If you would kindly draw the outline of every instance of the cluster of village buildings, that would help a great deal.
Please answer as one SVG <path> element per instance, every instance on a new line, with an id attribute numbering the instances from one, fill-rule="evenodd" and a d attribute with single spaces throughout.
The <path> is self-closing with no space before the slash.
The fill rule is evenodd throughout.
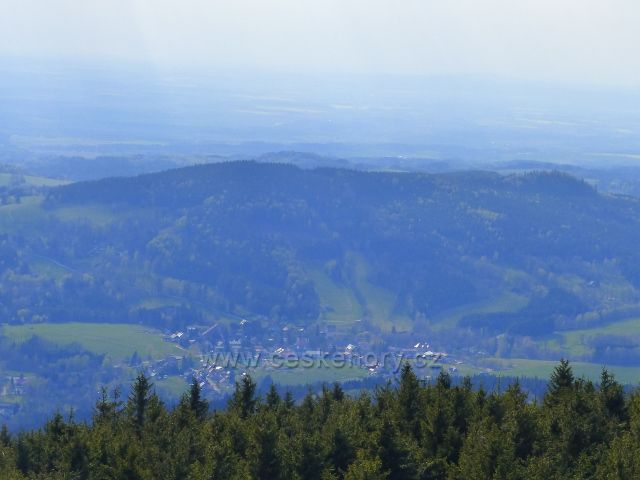
<path id="1" fill-rule="evenodd" d="M 224 331 L 216 325 L 207 328 L 189 327 L 178 331 L 166 332 L 163 340 L 177 345 L 176 353 L 161 359 L 139 359 L 136 353 L 128 364 L 119 367 L 142 369 L 153 379 L 162 380 L 171 377 L 181 377 L 188 382 L 197 379 L 206 395 L 213 398 L 225 396 L 234 389 L 238 377 L 247 373 L 264 378 L 280 368 L 355 368 L 354 379 L 370 377 L 390 378 L 398 374 L 403 362 L 408 362 L 422 370 L 417 370 L 422 377 L 437 375 L 441 370 L 455 374 L 462 362 L 454 359 L 445 352 L 432 350 L 427 342 L 420 341 L 407 345 L 374 345 L 366 339 L 345 338 L 330 328 L 314 332 L 321 341 L 307 335 L 304 328 L 288 326 L 266 330 L 258 329 L 243 319 L 230 334 L 228 329 Z M 19 404 L 16 400 L 23 396 L 27 381 L 22 377 L 8 377 L 0 383 L 0 419 L 15 414 Z M 303 371 L 299 376 L 303 382 L 305 377 Z"/>
<path id="2" fill-rule="evenodd" d="M 444 371 L 455 374 L 461 361 L 454 360 L 445 352 L 431 350 L 429 344 L 423 341 L 404 346 L 386 346 L 382 348 L 373 348 L 370 342 L 353 339 L 341 342 L 337 335 L 320 331 L 328 341 L 319 345 L 304 334 L 304 329 L 287 326 L 282 327 L 280 331 L 272 330 L 264 332 L 262 336 L 250 336 L 242 329 L 249 323 L 243 319 L 234 337 L 223 339 L 217 335 L 217 325 L 205 329 L 193 327 L 165 334 L 165 341 L 175 343 L 185 350 L 185 355 L 175 355 L 150 365 L 149 373 L 152 377 L 163 378 L 177 374 L 189 381 L 197 379 L 204 391 L 211 395 L 226 394 L 234 388 L 237 376 L 259 368 L 263 377 L 280 368 L 362 368 L 360 378 L 366 376 L 391 377 L 397 374 L 403 362 L 408 362 L 422 370 L 422 376 L 429 376 Z M 188 360 L 188 351 L 199 351 L 199 355 Z"/>

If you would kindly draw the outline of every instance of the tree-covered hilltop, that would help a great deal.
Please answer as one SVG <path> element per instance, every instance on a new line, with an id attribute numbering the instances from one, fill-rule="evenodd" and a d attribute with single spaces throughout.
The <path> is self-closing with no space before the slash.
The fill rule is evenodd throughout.
<path id="1" fill-rule="evenodd" d="M 168 410 L 155 394 L 152 383 L 140 374 L 127 399 L 104 391 L 96 404 L 92 424 L 82 424 L 61 415 L 54 416 L 41 430 L 11 436 L 4 428 L 0 433 L 0 476 L 4 479 L 268 479 L 479 479 L 627 479 L 640 477 L 640 390 L 625 394 L 621 386 L 604 370 L 599 384 L 575 378 L 568 362 L 562 361 L 552 374 L 546 394 L 540 403 L 530 402 L 517 383 L 500 392 L 473 389 L 469 380 L 455 387 L 443 372 L 433 384 L 423 385 L 408 365 L 403 369 L 399 383 L 351 397 L 338 386 L 324 388 L 320 395 L 309 395 L 297 405 L 289 395 L 280 396 L 273 387 L 265 397 L 256 397 L 256 386 L 248 375 L 242 378 L 226 410 L 211 413 L 195 382 L 176 407 Z"/>
<path id="2" fill-rule="evenodd" d="M 505 176 L 487 172 L 432 174 L 352 171 L 328 168 L 305 170 L 290 165 L 231 162 L 190 167 L 134 177 L 83 182 L 50 189 L 42 209 L 35 200 L 22 200 L 26 205 L 0 211 L 0 299 L 0 315 L 10 323 L 79 321 L 150 323 L 162 328 L 211 323 L 224 314 L 307 325 L 319 320 L 365 319 L 369 330 L 391 330 L 392 324 L 403 330 L 416 321 L 433 319 L 449 310 L 514 295 L 521 299 L 508 307 L 467 308 L 469 318 L 459 319 L 460 327 L 490 334 L 545 335 L 558 329 L 585 328 L 604 323 L 616 311 L 636 304 L 640 298 L 637 244 L 640 240 L 640 204 L 636 199 L 600 194 L 585 182 L 558 172 Z"/>

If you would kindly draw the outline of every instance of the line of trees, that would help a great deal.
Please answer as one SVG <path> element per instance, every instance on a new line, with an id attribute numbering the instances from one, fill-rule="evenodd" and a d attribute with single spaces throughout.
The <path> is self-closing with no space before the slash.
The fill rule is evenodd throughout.
<path id="1" fill-rule="evenodd" d="M 174 409 L 167 409 L 144 374 L 137 378 L 127 399 L 104 390 L 95 407 L 92 424 L 77 422 L 57 414 L 40 430 L 11 435 L 5 428 L 0 433 L 0 478 L 9 480 L 24 479 L 309 479 L 392 479 L 619 479 L 640 478 L 640 391 L 627 393 L 605 369 L 598 384 L 575 378 L 568 362 L 562 360 L 551 376 L 547 392 L 539 403 L 530 401 L 517 383 L 510 385 L 505 392 L 474 390 L 469 379 L 454 386 L 449 376 L 443 372 L 433 384 L 423 384 L 408 365 L 403 368 L 398 385 L 389 385 L 355 396 L 346 395 L 340 386 L 325 387 L 319 395 L 310 394 L 297 404 L 290 394 L 280 395 L 274 386 L 263 396 L 257 396 L 254 381 L 248 375 L 241 378 L 226 410 L 211 412 L 196 381 Z"/>

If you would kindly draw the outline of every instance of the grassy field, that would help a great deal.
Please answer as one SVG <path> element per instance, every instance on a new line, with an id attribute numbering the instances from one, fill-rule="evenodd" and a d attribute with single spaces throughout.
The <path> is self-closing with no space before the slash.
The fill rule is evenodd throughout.
<path id="1" fill-rule="evenodd" d="M 51 187 L 63 185 L 70 183 L 70 182 L 62 180 L 48 178 L 35 176 L 26 175 L 21 177 L 27 185 L 38 187 Z M 8 186 L 11 184 L 12 178 L 15 174 L 7 173 L 0 173 L 0 186 Z"/>
<path id="2" fill-rule="evenodd" d="M 165 379 L 151 379 L 151 380 L 161 397 L 169 397 L 174 399 L 178 399 L 188 390 L 189 386 L 187 382 L 182 377 L 176 376 L 170 376 Z"/>
<path id="3" fill-rule="evenodd" d="M 349 364 L 345 364 L 343 368 L 333 365 L 327 365 L 319 362 L 315 362 L 314 366 L 309 368 L 300 367 L 294 368 L 288 368 L 285 366 L 278 368 L 258 368 L 249 370 L 249 374 L 258 382 L 267 376 L 270 376 L 274 383 L 285 385 L 302 385 L 323 382 L 329 383 L 361 379 L 367 377 L 369 374 L 368 370 Z"/>
<path id="4" fill-rule="evenodd" d="M 570 355 L 577 355 L 591 352 L 589 346 L 586 344 L 589 339 L 604 335 L 636 336 L 640 334 L 640 318 L 632 318 L 596 328 L 570 331 L 558 333 L 562 338 L 562 348 Z"/>
<path id="5" fill-rule="evenodd" d="M 527 297 L 510 292 L 505 292 L 497 297 L 451 309 L 435 317 L 433 327 L 437 330 L 455 328 L 460 320 L 467 315 L 476 314 L 483 314 L 503 312 L 516 312 L 525 307 L 529 301 Z"/>
<path id="6" fill-rule="evenodd" d="M 385 289 L 372 284 L 368 280 L 368 269 L 366 264 L 363 259 L 358 259 L 356 263 L 355 272 L 355 279 L 357 288 L 365 299 L 367 309 L 371 317 L 372 323 L 378 326 L 381 330 L 389 332 L 395 326 L 398 331 L 405 331 L 410 329 L 412 322 L 409 316 L 394 311 L 395 295 L 391 292 Z"/>
<path id="7" fill-rule="evenodd" d="M 2 333 L 17 342 L 22 342 L 35 335 L 61 345 L 77 343 L 89 351 L 99 354 L 104 354 L 114 360 L 121 360 L 129 358 L 136 350 L 143 359 L 149 356 L 156 358 L 161 358 L 171 354 L 179 354 L 183 352 L 174 344 L 164 342 L 160 333 L 156 330 L 136 325 L 120 324 L 104 324 L 82 323 L 49 324 L 48 323 L 16 326 L 2 326 Z"/>
<path id="8" fill-rule="evenodd" d="M 557 351 L 567 358 L 578 358 L 587 356 L 593 354 L 593 349 L 589 344 L 591 340 L 604 335 L 616 335 L 628 337 L 640 337 L 640 318 L 630 318 L 606 325 L 592 328 L 557 332 L 545 339 L 540 339 L 538 342 L 545 348 L 552 351 Z"/>
<path id="9" fill-rule="evenodd" d="M 38 196 L 23 197 L 20 204 L 13 204 L 0 206 L 0 233 L 12 233 L 26 227 L 29 227 L 37 224 L 47 215 L 41 207 L 42 197 Z"/>
<path id="10" fill-rule="evenodd" d="M 108 224 L 115 220 L 117 216 L 111 208 L 98 205 L 84 205 L 80 206 L 68 206 L 57 208 L 52 212 L 55 217 L 62 221 L 76 221 L 80 220 L 85 221 L 97 226 L 103 226 Z"/>
<path id="11" fill-rule="evenodd" d="M 21 204 L 0 205 L 0 233 L 6 232 L 10 233 L 36 225 L 46 218 L 53 218 L 65 222 L 81 221 L 90 223 L 95 226 L 105 226 L 117 219 L 120 215 L 110 207 L 99 205 L 66 206 L 48 210 L 42 208 L 43 196 L 28 196 L 22 198 Z M 139 214 L 142 210 L 131 210 L 123 213 L 123 217 L 132 213 Z"/>
<path id="12" fill-rule="evenodd" d="M 411 320 L 407 315 L 403 315 L 393 311 L 395 297 L 393 293 L 385 289 L 372 284 L 367 279 L 368 274 L 367 265 L 359 258 L 356 263 L 355 274 L 355 289 L 361 294 L 364 305 L 359 302 L 353 287 L 335 282 L 330 277 L 320 270 L 309 272 L 323 307 L 331 307 L 323 315 L 325 320 L 332 324 L 344 326 L 350 326 L 357 320 L 362 318 L 366 312 L 371 316 L 371 321 L 385 331 L 390 331 L 394 325 L 399 331 L 410 329 Z"/>
<path id="13" fill-rule="evenodd" d="M 102 206 L 80 206 L 64 207 L 51 210 L 44 210 L 42 207 L 42 196 L 28 196 L 22 198 L 21 204 L 13 204 L 0 206 L 0 232 L 13 232 L 36 225 L 46 218 L 54 217 L 62 221 L 74 221 L 81 220 L 89 222 L 97 226 L 105 225 L 114 220 L 116 216 L 110 208 Z"/>
<path id="14" fill-rule="evenodd" d="M 341 325 L 350 325 L 355 321 L 362 318 L 363 313 L 362 308 L 351 289 L 344 285 L 339 284 L 333 281 L 330 277 L 320 270 L 309 272 L 319 296 L 322 307 L 331 307 L 331 310 L 323 312 L 323 316 L 326 321 L 332 324 Z"/>
<path id="15" fill-rule="evenodd" d="M 492 374 L 499 375 L 523 377 L 535 377 L 544 379 L 548 379 L 550 374 L 558 363 L 557 361 L 521 359 L 509 359 L 487 358 L 481 365 L 492 369 Z M 640 367 L 605 366 L 609 371 L 615 374 L 617 380 L 625 384 L 634 385 L 638 385 L 640 381 Z M 584 377 L 593 380 L 598 380 L 604 365 L 594 363 L 578 362 L 572 362 L 572 366 L 574 373 L 577 377 Z"/>

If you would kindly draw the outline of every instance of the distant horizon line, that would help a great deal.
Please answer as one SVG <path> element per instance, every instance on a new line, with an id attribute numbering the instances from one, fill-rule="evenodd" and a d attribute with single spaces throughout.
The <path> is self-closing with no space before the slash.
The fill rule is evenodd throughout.
<path id="1" fill-rule="evenodd" d="M 430 73 L 408 72 L 367 72 L 336 70 L 318 70 L 283 68 L 266 69 L 249 66 L 230 65 L 215 67 L 199 67 L 191 65 L 171 65 L 113 57 L 104 57 L 93 59 L 83 57 L 16 55 L 1 53 L 0 58 L 0 71 L 13 71 L 22 67 L 36 68 L 36 73 L 43 73 L 53 70 L 69 73 L 68 68 L 92 71 L 114 70 L 122 73 L 143 70 L 149 74 L 164 75 L 182 75 L 188 78 L 204 78 L 218 76 L 234 77 L 244 75 L 255 75 L 278 78 L 283 76 L 307 80 L 332 78 L 338 80 L 382 79 L 389 80 L 397 79 L 431 81 L 459 81 L 503 84 L 505 86 L 525 86 L 544 89 L 612 90 L 621 88 L 625 90 L 640 91 L 640 83 L 622 81 L 618 82 L 578 81 L 552 79 L 543 77 L 535 78 L 523 75 L 512 75 L 484 72 L 434 72 Z"/>

